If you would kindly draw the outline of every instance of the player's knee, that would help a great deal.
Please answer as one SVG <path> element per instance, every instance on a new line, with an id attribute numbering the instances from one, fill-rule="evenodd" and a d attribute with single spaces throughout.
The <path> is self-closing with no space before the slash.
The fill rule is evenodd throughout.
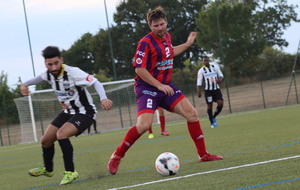
<path id="1" fill-rule="evenodd" d="M 198 121 L 198 113 L 196 109 L 194 108 L 190 109 L 187 113 L 187 118 L 186 119 L 191 122 L 196 121 Z"/>
<path id="2" fill-rule="evenodd" d="M 142 134 L 146 132 L 147 130 L 148 132 L 148 130 L 151 126 L 151 124 L 146 123 L 142 123 L 137 125 L 136 126 L 139 133 L 140 134 Z"/>
<path id="3" fill-rule="evenodd" d="M 70 138 L 70 136 L 63 132 L 64 131 L 58 130 L 56 134 L 58 140 L 61 139 L 63 139 Z"/>
<path id="4" fill-rule="evenodd" d="M 47 137 L 42 136 L 40 140 L 42 147 L 47 148 L 53 145 L 54 141 L 50 139 L 45 138 Z"/>
<path id="5" fill-rule="evenodd" d="M 212 109 L 212 104 L 207 104 L 207 109 Z"/>

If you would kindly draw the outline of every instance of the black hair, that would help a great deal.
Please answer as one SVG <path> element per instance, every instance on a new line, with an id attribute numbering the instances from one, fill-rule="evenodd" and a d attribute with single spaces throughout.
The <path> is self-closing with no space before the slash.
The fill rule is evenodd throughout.
<path id="1" fill-rule="evenodd" d="M 207 59 L 209 59 L 209 57 L 205 55 L 205 56 L 202 57 L 202 60 Z"/>
<path id="2" fill-rule="evenodd" d="M 55 46 L 48 46 L 42 51 L 42 55 L 44 58 L 45 59 L 56 57 L 59 57 L 60 59 L 61 55 L 59 48 Z"/>

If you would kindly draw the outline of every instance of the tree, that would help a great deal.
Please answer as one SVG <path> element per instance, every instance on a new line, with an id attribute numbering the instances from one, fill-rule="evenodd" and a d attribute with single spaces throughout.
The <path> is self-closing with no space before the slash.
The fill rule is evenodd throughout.
<path id="1" fill-rule="evenodd" d="M 263 76 L 269 78 L 273 76 L 280 75 L 288 72 L 292 72 L 292 70 L 294 62 L 294 56 L 285 53 L 281 50 L 274 49 L 271 47 L 267 47 L 259 57 L 260 61 L 259 62 L 255 68 L 256 72 L 261 76 Z"/>
<path id="2" fill-rule="evenodd" d="M 91 33 L 86 33 L 72 45 L 70 49 L 66 50 L 62 50 L 62 57 L 64 58 L 64 62 L 69 65 L 78 67 L 88 73 L 95 73 L 99 70 L 99 65 L 95 63 L 94 53 L 91 49 L 91 45 L 93 36 Z"/>
<path id="3" fill-rule="evenodd" d="M 107 77 L 108 70 L 105 70 L 99 69 L 98 73 L 95 75 L 95 79 L 96 77 L 100 82 L 104 83 L 102 82 L 110 82 L 111 80 L 111 79 Z"/>
<path id="4" fill-rule="evenodd" d="M 108 31 L 103 29 L 99 29 L 101 30 L 95 35 L 91 41 L 91 47 L 90 45 L 91 50 L 94 54 L 94 59 L 97 70 L 98 73 L 99 69 L 106 70 L 109 77 L 109 78 L 113 78 L 114 75 L 113 70 L 112 62 L 111 57 L 109 40 Z"/>
<path id="5" fill-rule="evenodd" d="M 15 123 L 19 121 L 18 118 L 18 112 L 15 104 L 13 100 L 14 99 L 18 97 L 20 97 L 19 91 L 17 92 L 16 90 L 20 90 L 19 89 L 19 85 L 15 91 L 11 89 L 10 88 L 7 83 L 7 74 L 3 74 L 5 73 L 2 71 L 0 77 L 0 95 L 1 93 L 0 102 L 0 123 L 4 122 L 8 124 Z"/>
<path id="6" fill-rule="evenodd" d="M 253 17 L 254 15 L 253 23 L 256 24 L 255 28 L 260 31 L 261 31 L 266 40 L 267 46 L 271 46 L 276 45 L 279 47 L 288 47 L 288 42 L 284 39 L 282 39 L 283 31 L 285 29 L 291 25 L 291 21 L 300 22 L 297 18 L 297 14 L 294 9 L 298 7 L 298 5 L 288 5 L 286 0 L 262 0 L 264 1 L 258 0 L 250 0 L 249 2 L 247 1 L 246 5 L 253 4 L 257 5 L 251 9 L 255 11 Z"/>
<path id="7" fill-rule="evenodd" d="M 257 65 L 250 65 L 257 63 L 255 60 L 263 51 L 266 46 L 275 45 L 281 46 L 285 45 L 284 40 L 279 38 L 282 30 L 293 20 L 296 21 L 296 15 L 293 11 L 293 6 L 282 5 L 287 2 L 283 0 L 273 1 L 279 4 L 273 8 L 255 12 L 255 10 L 261 7 L 259 1 L 245 0 L 243 4 L 236 0 L 231 1 L 217 1 L 217 3 L 221 3 L 217 7 L 215 3 L 211 3 L 207 6 L 202 8 L 196 21 L 198 28 L 200 28 L 197 40 L 198 45 L 204 48 L 208 53 L 212 53 L 217 58 L 221 58 L 224 56 L 226 67 L 229 71 L 232 77 L 238 77 L 248 75 L 251 73 L 249 68 L 253 68 Z M 272 16 L 277 17 L 271 21 L 267 15 L 272 11 Z M 269 1 L 263 0 L 264 8 Z M 220 43 L 221 41 L 224 49 L 220 49 Z M 286 13 L 280 19 L 280 13 Z M 217 21 L 217 13 L 218 14 L 219 24 Z M 218 31 L 220 32 L 221 39 L 220 40 Z M 218 23 L 220 27 L 220 30 L 218 30 Z M 265 17 L 259 17 L 265 14 Z M 280 21 L 281 25 L 276 23 Z M 223 50 L 224 55 L 221 54 Z"/>
<path id="8" fill-rule="evenodd" d="M 243 63 L 248 61 L 251 57 L 259 55 L 262 52 L 265 45 L 265 41 L 262 35 L 256 33 L 254 25 L 251 21 L 252 17 L 250 8 L 240 3 L 233 4 L 225 3 L 217 7 L 215 3 L 211 3 L 206 9 L 204 7 L 199 14 L 199 18 L 195 21 L 200 29 L 197 39 L 198 45 L 204 48 L 207 52 L 212 53 L 215 57 L 222 58 L 222 52 L 220 48 L 220 42 L 218 30 L 220 29 L 221 37 L 221 41 L 223 46 L 224 58 L 226 66 L 235 77 L 241 75 L 241 68 Z M 217 24 L 217 14 L 218 12 L 219 22 Z M 220 28 L 217 27 L 219 23 Z"/>

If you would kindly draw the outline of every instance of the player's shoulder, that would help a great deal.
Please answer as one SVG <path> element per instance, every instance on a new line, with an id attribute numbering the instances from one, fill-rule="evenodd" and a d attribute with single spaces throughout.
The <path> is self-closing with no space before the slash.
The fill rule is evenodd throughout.
<path id="1" fill-rule="evenodd" d="M 201 66 L 199 70 L 205 70 L 203 69 L 208 68 L 204 65 L 202 66 Z"/>
<path id="2" fill-rule="evenodd" d="M 209 65 L 214 68 L 219 68 L 219 65 L 215 63 Z"/>
<path id="3" fill-rule="evenodd" d="M 198 73 L 200 73 L 204 72 L 204 70 L 205 66 L 201 66 L 198 71 Z"/>
<path id="4" fill-rule="evenodd" d="M 83 72 L 82 69 L 78 68 L 80 67 L 71 66 L 64 64 L 64 70 L 71 73 Z"/>
<path id="5" fill-rule="evenodd" d="M 171 34 L 168 32 L 165 33 L 166 38 L 171 38 Z"/>

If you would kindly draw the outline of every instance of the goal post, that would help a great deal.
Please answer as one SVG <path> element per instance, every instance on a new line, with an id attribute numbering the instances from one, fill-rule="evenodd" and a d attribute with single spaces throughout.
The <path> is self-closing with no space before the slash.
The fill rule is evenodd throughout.
<path id="1" fill-rule="evenodd" d="M 116 130 L 122 128 L 132 127 L 136 122 L 136 107 L 134 89 L 134 79 L 129 79 L 127 80 L 115 81 L 102 83 L 105 89 L 108 98 L 112 100 L 114 104 L 111 110 L 107 111 L 102 109 L 99 96 L 93 87 L 89 87 L 88 89 L 98 110 L 97 117 L 97 127 L 99 131 Z M 40 137 L 43 135 L 44 131 L 49 124 L 62 109 L 56 96 L 52 89 L 46 90 L 31 91 L 30 96 L 25 96 L 20 98 L 14 99 L 19 113 L 21 132 L 21 143 L 39 141 Z"/>
<path id="2" fill-rule="evenodd" d="M 296 69 L 296 65 L 298 60 L 298 56 L 300 55 L 300 38 L 299 40 L 298 47 L 296 53 L 294 63 L 293 65 L 291 77 L 288 91 L 286 99 L 286 101 L 285 105 L 289 104 L 288 103 L 288 101 L 292 85 L 293 81 L 294 83 L 295 90 L 296 96 L 296 100 L 297 104 L 299 103 L 298 96 L 296 81 L 295 77 L 296 73 L 299 73 L 300 71 Z"/>

